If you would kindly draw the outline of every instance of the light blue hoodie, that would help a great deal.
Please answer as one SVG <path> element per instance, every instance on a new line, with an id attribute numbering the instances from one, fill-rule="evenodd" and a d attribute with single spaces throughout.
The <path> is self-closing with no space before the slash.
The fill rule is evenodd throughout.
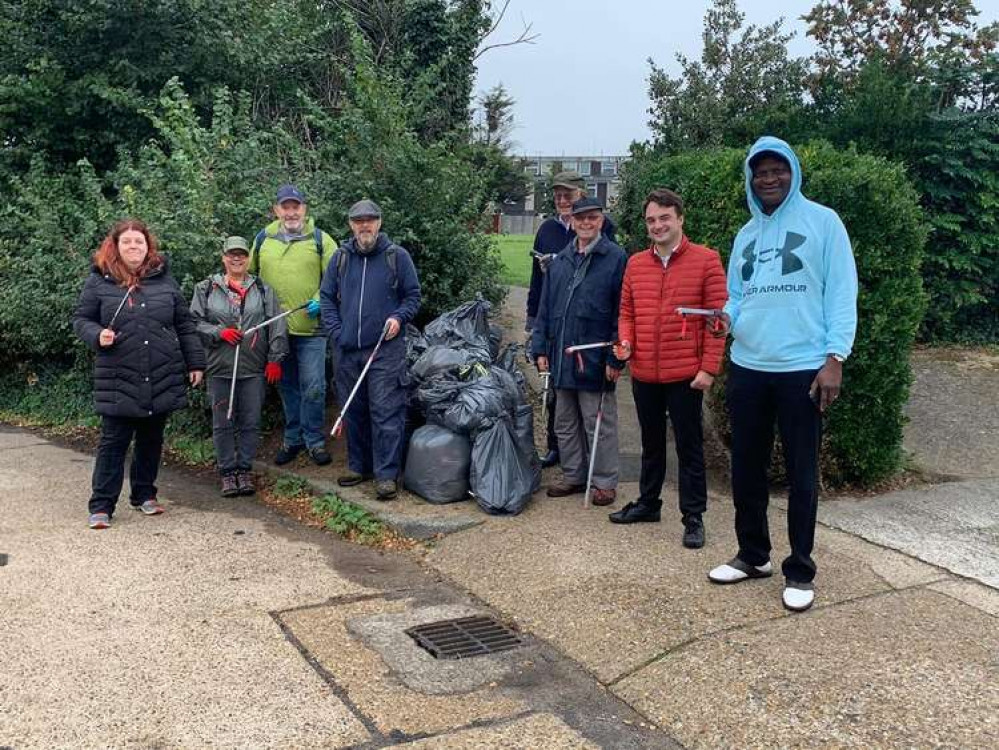
<path id="1" fill-rule="evenodd" d="M 850 355 L 857 325 L 856 305 L 858 289 L 856 269 L 850 241 L 842 221 L 832 209 L 809 200 L 801 192 L 801 169 L 797 157 L 787 142 L 768 136 L 760 138 L 751 148 L 744 165 L 747 199 L 752 217 L 736 236 L 728 268 L 728 303 L 724 306 L 732 321 L 731 359 L 738 365 L 759 371 L 782 372 L 817 369 L 825 363 L 828 354 Z M 789 162 L 793 177 L 787 197 L 771 215 L 766 215 L 752 189 L 750 161 L 759 152 L 774 152 Z"/>

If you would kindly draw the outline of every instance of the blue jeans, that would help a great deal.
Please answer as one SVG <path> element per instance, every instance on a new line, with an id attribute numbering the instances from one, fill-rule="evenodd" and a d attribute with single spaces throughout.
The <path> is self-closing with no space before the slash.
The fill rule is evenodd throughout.
<path id="1" fill-rule="evenodd" d="M 288 447 L 304 446 L 311 448 L 324 445 L 325 437 L 323 432 L 326 385 L 325 374 L 326 338 L 322 336 L 305 336 L 289 335 L 289 353 L 282 363 L 282 376 L 279 387 L 285 416 L 284 445 Z"/>

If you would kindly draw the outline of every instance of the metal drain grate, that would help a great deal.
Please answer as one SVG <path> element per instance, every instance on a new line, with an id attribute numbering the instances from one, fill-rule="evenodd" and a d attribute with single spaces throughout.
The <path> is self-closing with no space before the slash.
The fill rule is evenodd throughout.
<path id="1" fill-rule="evenodd" d="M 514 631 L 492 618 L 481 616 L 475 616 L 428 623 L 410 628 L 404 631 L 434 657 L 440 659 L 458 659 L 501 652 L 522 646 L 524 642 Z"/>

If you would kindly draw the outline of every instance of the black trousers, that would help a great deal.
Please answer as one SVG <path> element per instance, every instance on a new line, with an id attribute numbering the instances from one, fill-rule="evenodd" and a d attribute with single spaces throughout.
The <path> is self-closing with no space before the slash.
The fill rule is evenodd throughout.
<path id="1" fill-rule="evenodd" d="M 738 558 L 751 565 L 763 565 L 769 558 L 771 548 L 767 516 L 769 496 L 768 470 L 774 438 L 774 422 L 778 427 L 789 484 L 788 529 L 791 554 L 783 561 L 782 571 L 787 581 L 810 582 L 814 579 L 816 567 L 811 557 L 814 541 L 818 496 L 817 488 L 819 448 L 821 437 L 821 415 L 808 393 L 818 370 L 772 373 L 747 369 L 731 363 L 727 385 L 727 401 L 732 425 L 732 484 L 735 509 L 735 525 L 739 546 Z"/>
<path id="2" fill-rule="evenodd" d="M 155 484 L 161 459 L 164 430 L 168 415 L 164 413 L 147 417 L 134 418 L 103 416 L 100 439 L 92 479 L 92 495 L 89 502 L 89 513 L 113 513 L 123 485 L 125 460 L 129 445 L 134 437 L 134 448 L 129 472 L 131 488 L 130 503 L 137 506 L 148 500 L 156 498 L 157 490 Z"/>
<path id="3" fill-rule="evenodd" d="M 663 504 L 660 495 L 665 478 L 668 422 L 672 419 L 679 469 L 679 508 L 682 515 L 700 515 L 706 510 L 707 496 L 703 448 L 702 404 L 703 392 L 690 387 L 691 380 L 663 384 L 642 382 L 632 378 L 632 391 L 640 425 L 642 450 L 639 503 L 657 509 Z"/>

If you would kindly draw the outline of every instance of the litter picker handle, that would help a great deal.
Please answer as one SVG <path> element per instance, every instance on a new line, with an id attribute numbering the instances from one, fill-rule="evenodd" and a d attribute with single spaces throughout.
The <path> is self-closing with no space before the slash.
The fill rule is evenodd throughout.
<path id="1" fill-rule="evenodd" d="M 710 309 L 686 307 L 677 307 L 676 312 L 683 316 L 690 315 L 694 315 L 712 317 L 719 317 L 723 311 L 719 309 Z"/>
<path id="2" fill-rule="evenodd" d="M 335 438 L 339 436 L 346 413 L 382 344 L 385 339 L 389 328 L 388 321 L 386 323 L 374 348 L 341 410 L 339 415 L 333 426 L 330 433 L 331 437 Z"/>
<path id="3" fill-rule="evenodd" d="M 565 354 L 570 355 L 586 350 L 604 348 L 609 348 L 617 345 L 621 342 L 613 341 L 604 341 L 606 342 L 601 342 L 586 344 L 582 344 L 571 346 L 565 348 Z"/>
<path id="4" fill-rule="evenodd" d="M 264 321 L 257 325 L 243 331 L 244 336 L 251 334 L 279 320 L 307 307 L 309 303 L 307 302 Z"/>

